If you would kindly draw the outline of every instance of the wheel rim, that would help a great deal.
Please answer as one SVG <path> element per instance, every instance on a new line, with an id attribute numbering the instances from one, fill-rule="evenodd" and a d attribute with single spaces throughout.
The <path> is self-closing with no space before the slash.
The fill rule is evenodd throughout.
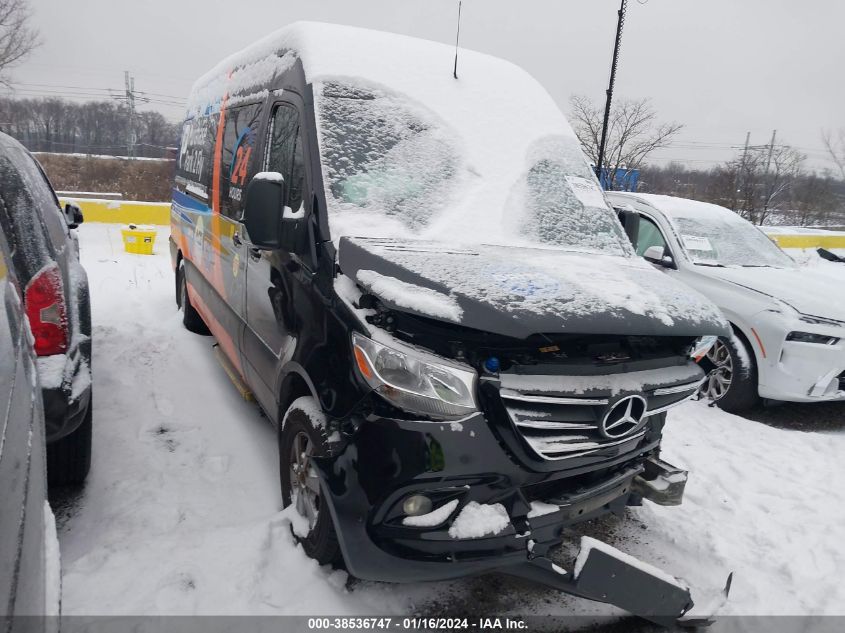
<path id="1" fill-rule="evenodd" d="M 719 400 L 725 396 L 731 387 L 733 376 L 733 367 L 730 349 L 726 343 L 719 339 L 711 349 L 707 352 L 706 357 L 712 367 L 708 373 L 701 389 L 703 395 L 715 401 Z"/>
<path id="2" fill-rule="evenodd" d="M 290 483 L 290 499 L 297 512 L 308 521 L 309 531 L 313 529 L 318 519 L 320 504 L 320 497 L 319 480 L 311 461 L 313 454 L 313 443 L 305 432 L 300 431 L 295 437 L 291 446 L 289 459 Z"/>

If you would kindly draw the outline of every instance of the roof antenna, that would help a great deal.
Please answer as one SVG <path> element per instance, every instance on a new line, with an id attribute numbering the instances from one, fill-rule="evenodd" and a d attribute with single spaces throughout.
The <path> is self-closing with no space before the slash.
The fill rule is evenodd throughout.
<path id="1" fill-rule="evenodd" d="M 462 0 L 459 0 L 458 15 L 457 28 L 456 43 L 455 58 L 453 74 L 454 78 L 458 79 L 457 71 L 458 59 L 458 49 L 460 33 L 461 12 Z"/>

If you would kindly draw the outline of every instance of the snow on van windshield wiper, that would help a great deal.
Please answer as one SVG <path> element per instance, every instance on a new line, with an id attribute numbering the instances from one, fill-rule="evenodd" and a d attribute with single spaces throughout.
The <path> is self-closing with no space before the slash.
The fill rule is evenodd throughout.
<path id="1" fill-rule="evenodd" d="M 425 104 L 387 88 L 352 79 L 327 81 L 315 90 L 320 142 L 332 239 L 337 241 L 341 235 L 368 237 L 397 237 L 551 248 L 630 256 L 633 252 L 620 224 L 606 202 L 575 137 L 563 134 L 557 124 L 549 126 L 549 134 L 538 137 L 519 137 L 520 117 L 526 116 L 522 108 L 513 108 L 510 119 L 485 115 L 490 103 L 472 104 L 462 92 L 455 95 L 454 102 L 432 99 Z M 466 111 L 477 104 L 477 116 L 467 118 Z"/>

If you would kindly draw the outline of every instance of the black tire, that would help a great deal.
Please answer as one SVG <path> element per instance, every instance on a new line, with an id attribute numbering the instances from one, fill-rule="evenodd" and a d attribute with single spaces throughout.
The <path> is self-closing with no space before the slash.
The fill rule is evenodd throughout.
<path id="1" fill-rule="evenodd" d="M 279 436 L 279 454 L 281 489 L 284 508 L 297 503 L 303 483 L 292 484 L 294 460 L 293 453 L 300 454 L 300 446 L 294 451 L 294 443 L 306 437 L 311 451 L 307 455 L 325 455 L 328 450 L 328 445 L 322 429 L 315 429 L 309 416 L 295 401 L 286 413 Z M 342 563 L 342 556 L 331 514 L 327 507 L 321 503 L 323 497 L 317 491 L 315 497 L 316 505 L 310 507 L 316 510 L 316 515 L 312 524 L 307 512 L 298 511 L 310 523 L 310 532 L 304 537 L 294 534 L 308 556 L 314 559 L 321 565 Z M 316 490 L 319 491 L 319 481 L 309 468 L 307 459 L 303 459 L 305 466 L 302 477 L 316 484 Z"/>
<path id="2" fill-rule="evenodd" d="M 735 335 L 728 338 L 722 336 L 701 362 L 701 366 L 707 374 L 707 379 L 702 387 L 702 395 L 714 402 L 723 410 L 733 413 L 745 412 L 759 403 L 757 369 L 753 353 L 739 336 Z"/>
<path id="3" fill-rule="evenodd" d="M 49 486 L 69 486 L 82 484 L 90 471 L 92 450 L 93 393 L 86 413 L 82 423 L 74 432 L 52 443 L 47 445 L 47 470 Z"/>
<path id="4" fill-rule="evenodd" d="M 177 304 L 182 308 L 183 314 L 182 322 L 185 328 L 191 332 L 202 335 L 209 335 L 210 331 L 200 315 L 191 304 L 187 289 L 184 259 L 180 261 L 177 271 Z"/>

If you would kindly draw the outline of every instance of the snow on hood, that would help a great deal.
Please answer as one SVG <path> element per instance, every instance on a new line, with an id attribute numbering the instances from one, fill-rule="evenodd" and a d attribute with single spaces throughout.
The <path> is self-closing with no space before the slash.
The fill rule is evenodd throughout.
<path id="1" fill-rule="evenodd" d="M 704 275 L 729 282 L 756 291 L 785 302 L 802 314 L 837 320 L 845 322 L 845 294 L 833 278 L 807 267 L 788 269 L 765 267 L 728 267 L 724 268 L 698 267 L 697 272 Z"/>
<path id="2" fill-rule="evenodd" d="M 662 335 L 726 334 L 726 325 L 718 309 L 700 294 L 670 279 L 639 259 L 498 246 L 476 247 L 410 240 L 343 238 L 340 243 L 339 259 L 342 270 L 392 308 L 431 317 L 431 309 L 421 309 L 418 303 L 428 293 L 437 292 L 441 297 L 441 306 L 449 298 L 461 311 L 460 324 L 471 328 L 521 338 L 538 333 L 568 333 Z M 397 281 L 388 285 L 389 292 L 384 293 L 384 278 L 393 278 Z M 371 271 L 377 271 L 377 285 Z M 402 290 L 409 296 L 396 296 Z"/>

